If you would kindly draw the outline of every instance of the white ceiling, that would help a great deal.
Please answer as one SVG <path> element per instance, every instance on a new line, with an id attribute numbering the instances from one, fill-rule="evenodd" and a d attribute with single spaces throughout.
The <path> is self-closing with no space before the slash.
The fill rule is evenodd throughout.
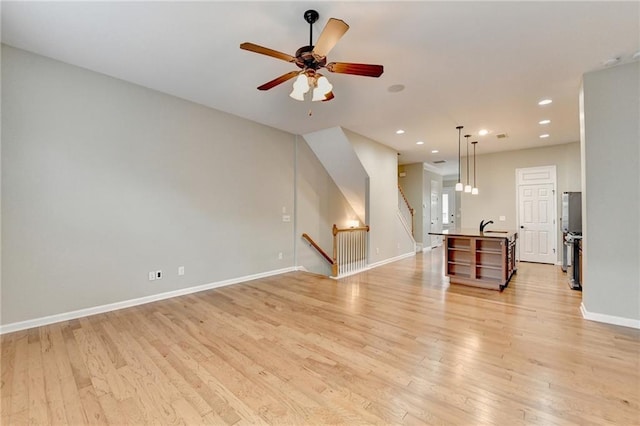
<path id="1" fill-rule="evenodd" d="M 457 124 L 479 141 L 477 154 L 579 141 L 578 94 L 582 73 L 602 68 L 605 60 L 620 56 L 621 63 L 632 61 L 631 56 L 640 49 L 640 2 L 327 2 L 20 2 L 2 1 L 2 42 L 7 44 L 145 86 L 299 135 L 339 125 L 397 149 L 401 163 L 447 161 L 440 169 L 444 174 L 457 171 Z M 348 22 L 350 29 L 328 56 L 328 61 L 384 64 L 385 72 L 379 79 L 324 72 L 334 86 L 335 99 L 329 102 L 299 102 L 289 98 L 292 80 L 263 93 L 255 87 L 296 68 L 293 64 L 239 49 L 240 43 L 248 41 L 293 55 L 298 48 L 309 43 L 309 27 L 302 17 L 306 9 L 316 9 L 321 15 L 314 27 L 314 42 L 330 16 Z M 404 84 L 406 90 L 396 93 L 388 91 L 390 85 Z M 541 108 L 536 102 L 547 97 L 554 99 L 551 105 Z M 481 127 L 492 131 L 487 137 L 476 136 Z M 544 117 L 553 120 L 547 127 L 537 124 Z M 498 133 L 508 133 L 507 139 L 496 139 Z M 402 136 L 394 133 L 399 127 L 407 131 Z M 541 133 L 550 133 L 548 139 L 539 139 Z"/>

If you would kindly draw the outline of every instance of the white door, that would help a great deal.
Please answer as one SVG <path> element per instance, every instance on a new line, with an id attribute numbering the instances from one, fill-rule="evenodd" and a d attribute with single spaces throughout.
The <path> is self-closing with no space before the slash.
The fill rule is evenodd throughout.
<path id="1" fill-rule="evenodd" d="M 430 215 L 430 232 L 440 232 L 442 229 L 441 215 L 440 194 L 440 186 L 437 181 L 431 180 L 431 192 Z M 437 235 L 431 235 L 431 247 L 435 247 L 441 244 L 441 237 Z"/>
<path id="2" fill-rule="evenodd" d="M 523 261 L 555 264 L 557 257 L 555 246 L 555 219 L 554 184 L 542 184 L 518 185 L 519 215 L 519 232 L 520 260 Z"/>

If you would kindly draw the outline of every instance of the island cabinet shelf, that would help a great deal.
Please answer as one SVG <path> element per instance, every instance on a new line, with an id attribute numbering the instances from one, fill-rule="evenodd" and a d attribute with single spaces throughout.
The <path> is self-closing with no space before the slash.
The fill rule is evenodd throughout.
<path id="1" fill-rule="evenodd" d="M 445 239 L 445 257 L 446 273 L 451 283 L 469 285 L 502 291 L 508 284 L 511 277 L 516 271 L 515 253 L 517 232 L 507 232 L 497 235 L 493 234 L 487 235 L 476 232 L 470 232 L 466 235 L 462 231 L 452 235 L 443 232 Z"/>

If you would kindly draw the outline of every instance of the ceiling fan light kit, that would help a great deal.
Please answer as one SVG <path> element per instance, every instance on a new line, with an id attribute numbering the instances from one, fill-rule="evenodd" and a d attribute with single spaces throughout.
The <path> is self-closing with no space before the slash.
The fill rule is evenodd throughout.
<path id="1" fill-rule="evenodd" d="M 320 35 L 315 46 L 313 44 L 313 25 L 319 18 L 318 12 L 314 10 L 307 10 L 304 14 L 304 19 L 310 25 L 309 45 L 298 48 L 295 57 L 275 50 L 247 42 L 241 44 L 239 48 L 296 64 L 302 70 L 289 72 L 258 87 L 258 90 L 268 90 L 289 80 L 296 77 L 290 97 L 296 100 L 304 101 L 304 96 L 313 87 L 312 101 L 327 101 L 334 98 L 333 87 L 325 76 L 317 72 L 320 68 L 324 68 L 333 73 L 337 73 L 373 77 L 379 77 L 384 70 L 382 65 L 335 62 L 327 63 L 326 56 L 348 30 L 349 26 L 342 20 L 330 18 Z"/>

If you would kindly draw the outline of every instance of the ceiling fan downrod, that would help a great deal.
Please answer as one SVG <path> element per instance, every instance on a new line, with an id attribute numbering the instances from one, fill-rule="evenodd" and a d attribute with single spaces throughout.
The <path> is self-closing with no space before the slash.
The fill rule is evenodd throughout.
<path id="1" fill-rule="evenodd" d="M 313 10 L 309 10 L 305 11 L 304 16 L 305 21 L 309 23 L 310 27 L 309 46 L 313 46 L 312 32 L 313 28 L 312 26 L 319 18 L 319 14 L 317 11 Z"/>

